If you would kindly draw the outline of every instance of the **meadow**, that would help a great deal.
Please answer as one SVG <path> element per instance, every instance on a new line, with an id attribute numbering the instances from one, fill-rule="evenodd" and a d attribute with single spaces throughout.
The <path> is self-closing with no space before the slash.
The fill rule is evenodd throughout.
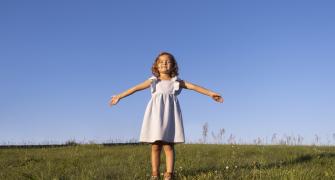
<path id="1" fill-rule="evenodd" d="M 175 144 L 176 156 L 175 169 L 176 179 L 270 179 L 335 179 L 335 146 L 299 146 L 277 145 L 245 145 L 223 144 Z M 150 161 L 150 146 L 145 144 L 125 145 L 107 145 L 95 144 L 79 145 L 75 144 L 73 145 L 58 147 L 10 147 L 0 149 L 0 179 L 126 179 L 150 179 L 151 166 Z M 165 156 L 162 150 L 160 172 L 164 172 L 165 168 Z"/>

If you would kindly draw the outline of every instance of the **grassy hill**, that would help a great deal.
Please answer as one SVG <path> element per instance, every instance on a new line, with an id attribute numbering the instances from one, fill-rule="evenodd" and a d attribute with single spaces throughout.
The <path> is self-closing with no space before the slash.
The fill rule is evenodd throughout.
<path id="1" fill-rule="evenodd" d="M 176 152 L 176 159 L 175 168 L 177 179 L 314 179 L 335 179 L 335 147 L 323 146 L 293 146 L 271 145 L 264 146 L 256 145 L 225 145 L 203 144 L 179 144 L 175 146 Z M 79 145 L 59 147 L 11 148 L 0 149 L 0 179 L 149 179 L 151 170 L 150 157 L 150 145 L 116 145 L 112 146 L 96 145 Z M 161 163 L 161 172 L 165 171 L 165 156 L 162 150 Z"/>

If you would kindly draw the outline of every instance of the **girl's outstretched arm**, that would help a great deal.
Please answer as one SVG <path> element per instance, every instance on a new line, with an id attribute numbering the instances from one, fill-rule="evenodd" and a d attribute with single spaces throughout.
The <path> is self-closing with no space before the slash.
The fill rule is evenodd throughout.
<path id="1" fill-rule="evenodd" d="M 117 95 L 113 96 L 112 97 L 109 102 L 110 107 L 111 106 L 117 104 L 120 99 L 121 101 L 121 99 L 130 95 L 136 92 L 137 91 L 139 91 L 147 88 L 150 87 L 151 83 L 151 80 L 149 79 L 145 81 L 125 91 Z"/>
<path id="2" fill-rule="evenodd" d="M 224 100 L 224 98 L 219 94 L 207 89 L 197 85 L 182 80 L 181 82 L 180 80 L 180 86 L 183 88 L 189 89 L 203 94 L 211 97 L 216 101 L 222 103 Z"/>

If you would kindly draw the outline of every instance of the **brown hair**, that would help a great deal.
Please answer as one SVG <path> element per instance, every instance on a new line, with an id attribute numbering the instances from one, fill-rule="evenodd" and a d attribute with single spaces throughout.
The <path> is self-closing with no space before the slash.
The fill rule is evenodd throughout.
<path id="1" fill-rule="evenodd" d="M 159 57 L 163 55 L 167 55 L 172 62 L 172 68 L 170 74 L 171 78 L 172 77 L 178 76 L 179 72 L 178 74 L 178 65 L 174 57 L 171 53 L 165 52 L 161 52 L 156 58 L 152 66 L 151 71 L 152 69 L 152 73 L 155 77 L 159 77 L 160 74 L 159 73 L 157 65 L 158 63 Z"/>

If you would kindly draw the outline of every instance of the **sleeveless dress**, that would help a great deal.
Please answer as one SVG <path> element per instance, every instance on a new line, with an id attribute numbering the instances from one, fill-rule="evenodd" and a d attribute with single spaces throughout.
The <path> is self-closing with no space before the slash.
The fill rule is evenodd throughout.
<path id="1" fill-rule="evenodd" d="M 150 78 L 151 82 L 151 98 L 146 108 L 144 115 L 140 136 L 140 142 L 152 143 L 159 140 L 162 141 L 174 143 L 185 143 L 182 115 L 179 103 L 177 97 L 180 93 L 182 88 L 179 88 L 179 81 L 178 77 L 174 77 L 170 80 L 160 80 L 154 76 Z"/>

